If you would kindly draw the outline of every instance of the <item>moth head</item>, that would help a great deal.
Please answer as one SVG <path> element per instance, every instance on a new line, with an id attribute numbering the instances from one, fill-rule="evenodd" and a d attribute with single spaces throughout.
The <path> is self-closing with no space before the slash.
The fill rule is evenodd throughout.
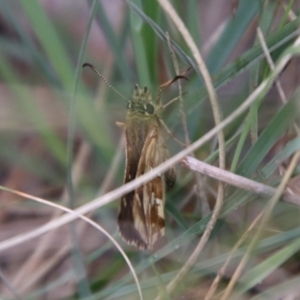
<path id="1" fill-rule="evenodd" d="M 129 110 L 136 111 L 143 114 L 148 115 L 149 115 L 153 114 L 155 110 L 153 104 L 151 103 L 152 99 L 152 96 L 150 92 L 147 87 L 141 88 L 136 84 L 133 90 L 132 100 L 128 101 L 128 105 L 127 107 Z"/>

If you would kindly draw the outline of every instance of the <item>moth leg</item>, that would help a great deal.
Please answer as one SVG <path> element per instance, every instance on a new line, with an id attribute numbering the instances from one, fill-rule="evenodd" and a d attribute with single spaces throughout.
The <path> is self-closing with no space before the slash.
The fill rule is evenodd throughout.
<path id="1" fill-rule="evenodd" d="M 175 168 L 176 167 L 172 166 L 164 173 L 164 177 L 167 189 L 168 189 L 174 185 L 176 181 L 176 173 Z M 163 145 L 163 161 L 164 161 L 170 158 L 169 152 L 165 145 Z"/>
<path id="2" fill-rule="evenodd" d="M 165 176 L 166 187 L 169 188 L 173 186 L 174 186 L 174 185 L 176 181 L 176 175 L 175 168 L 173 167 L 171 168 L 165 172 L 164 178 Z"/>
<path id="3" fill-rule="evenodd" d="M 180 140 L 176 139 L 165 123 L 161 120 L 163 119 L 159 119 L 159 120 L 164 127 L 167 132 L 169 136 L 182 146 L 184 147 L 188 147 L 187 146 L 186 144 L 181 142 Z"/>
<path id="4" fill-rule="evenodd" d="M 120 128 L 124 128 L 125 127 L 125 123 L 121 122 L 117 122 L 119 121 L 115 122 L 116 126 Z"/>

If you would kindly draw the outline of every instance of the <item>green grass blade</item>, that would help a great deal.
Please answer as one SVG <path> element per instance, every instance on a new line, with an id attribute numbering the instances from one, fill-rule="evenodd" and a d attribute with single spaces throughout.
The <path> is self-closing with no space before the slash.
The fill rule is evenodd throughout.
<path id="1" fill-rule="evenodd" d="M 62 84 L 67 90 L 72 90 L 74 79 L 74 68 L 65 49 L 62 42 L 56 32 L 52 24 L 45 13 L 45 12 L 38 1 L 31 1 L 21 0 L 21 3 L 27 15 L 30 20 L 33 27 L 50 61 L 56 72 L 59 77 Z"/>
<path id="2" fill-rule="evenodd" d="M 132 84 L 132 73 L 124 54 L 123 49 L 123 48 L 120 43 L 120 40 L 116 35 L 105 13 L 105 11 L 100 1 L 99 0 L 98 4 L 98 8 L 96 14 L 98 20 L 100 24 L 106 39 L 114 55 L 115 60 L 117 63 L 116 62 L 116 67 L 121 75 L 122 76 L 122 80 L 128 84 Z"/>
<path id="3" fill-rule="evenodd" d="M 240 164 L 238 168 L 236 173 L 246 177 L 251 175 L 258 167 L 260 163 L 264 158 L 274 144 L 275 144 L 297 115 L 299 112 L 297 109 L 297 102 L 299 102 L 299 94 L 300 90 L 298 90 L 289 102 L 283 106 L 279 112 L 274 116 L 260 136 L 256 142 L 250 149 Z"/>
<path id="4" fill-rule="evenodd" d="M 261 4 L 260 0 L 249 1 L 247 0 L 240 0 L 238 8 L 235 17 L 229 21 L 225 29 L 220 38 L 214 46 L 210 53 L 209 57 L 207 59 L 207 66 L 210 72 L 213 74 L 223 65 L 230 54 L 236 46 L 247 29 L 250 23 L 258 12 Z"/>
<path id="5" fill-rule="evenodd" d="M 240 278 L 239 283 L 243 283 L 243 287 L 238 292 L 242 294 L 253 287 L 258 284 L 262 281 L 291 257 L 293 255 L 300 250 L 300 239 L 297 239 L 289 245 L 280 250 L 263 261 L 262 263 L 248 271 L 247 273 Z"/>

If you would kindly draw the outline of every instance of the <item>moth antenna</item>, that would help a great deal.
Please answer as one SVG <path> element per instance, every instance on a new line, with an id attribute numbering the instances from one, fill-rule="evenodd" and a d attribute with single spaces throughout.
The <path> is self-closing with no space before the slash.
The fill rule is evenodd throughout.
<path id="1" fill-rule="evenodd" d="M 89 63 L 85 63 L 81 66 L 84 68 L 84 67 L 88 67 L 92 69 L 102 80 L 104 83 L 118 95 L 122 98 L 128 102 L 130 101 L 127 99 L 111 85 L 105 77 L 91 64 Z"/>
<path id="2" fill-rule="evenodd" d="M 181 79 L 189 80 L 185 75 L 191 68 L 190 66 L 188 69 L 181 74 L 177 75 L 172 79 L 168 81 L 160 86 L 158 92 L 154 98 L 150 100 L 152 101 L 156 99 L 161 95 L 163 91 L 173 83 L 178 80 Z"/>

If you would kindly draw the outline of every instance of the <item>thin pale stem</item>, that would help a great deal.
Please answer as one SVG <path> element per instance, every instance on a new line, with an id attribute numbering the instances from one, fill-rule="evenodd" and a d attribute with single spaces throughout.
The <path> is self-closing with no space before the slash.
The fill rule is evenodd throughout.
<path id="1" fill-rule="evenodd" d="M 203 178 L 200 174 L 196 173 L 195 175 L 196 187 L 196 191 L 195 195 L 197 196 L 201 214 L 202 218 L 203 217 L 207 216 L 211 211 L 209 205 L 208 200 L 206 196 L 206 191 Z M 179 99 L 180 113 L 181 121 L 185 138 L 185 141 L 186 145 L 190 145 L 190 139 L 188 130 L 187 121 L 184 108 L 182 89 L 181 83 L 182 82 L 178 81 Z M 167 36 L 168 46 L 170 51 L 176 74 L 179 74 L 179 67 L 177 59 L 168 33 L 165 35 Z M 194 153 L 191 153 L 191 156 L 195 157 Z"/>
<path id="2" fill-rule="evenodd" d="M 277 189 L 276 192 L 267 205 L 266 209 L 264 210 L 264 214 L 261 220 L 260 225 L 243 258 L 234 273 L 226 289 L 225 290 L 221 300 L 227 300 L 231 293 L 236 283 L 240 277 L 243 271 L 245 266 L 249 259 L 251 254 L 256 246 L 265 225 L 267 223 L 276 204 L 279 200 L 284 191 L 285 188 L 299 160 L 300 156 L 300 150 L 293 155 L 290 163 L 288 168 Z"/>

